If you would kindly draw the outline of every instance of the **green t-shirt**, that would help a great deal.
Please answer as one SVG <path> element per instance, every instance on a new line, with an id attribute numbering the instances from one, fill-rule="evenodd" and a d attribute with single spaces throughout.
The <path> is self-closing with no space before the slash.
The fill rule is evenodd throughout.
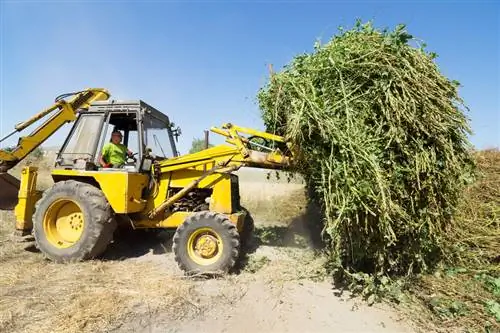
<path id="1" fill-rule="evenodd" d="M 104 159 L 107 163 L 111 163 L 113 165 L 120 165 L 125 163 L 126 161 L 127 152 L 128 150 L 126 146 L 122 144 L 115 144 L 111 142 L 109 142 L 104 145 L 102 152 L 102 155 Z"/>

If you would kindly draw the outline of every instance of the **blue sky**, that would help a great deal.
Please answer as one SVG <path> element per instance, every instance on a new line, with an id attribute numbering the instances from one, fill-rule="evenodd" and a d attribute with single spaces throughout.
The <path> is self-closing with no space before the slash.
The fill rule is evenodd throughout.
<path id="1" fill-rule="evenodd" d="M 311 51 L 316 38 L 326 41 L 337 31 L 337 26 L 352 26 L 356 18 L 374 21 L 375 26 L 392 27 L 400 23 L 406 23 L 410 33 L 426 42 L 429 50 L 439 54 L 437 61 L 444 75 L 462 82 L 460 93 L 471 110 L 469 115 L 474 133 L 471 141 L 479 148 L 500 146 L 500 60 L 499 56 L 500 30 L 498 2 L 462 1 L 381 2 L 247 1 L 105 1 L 5 1 L 0 1 L 1 27 L 1 74 L 0 90 L 1 134 L 7 134 L 19 122 L 50 105 L 57 94 L 89 87 L 106 87 L 118 99 L 142 99 L 167 114 L 183 131 L 178 147 L 182 154 L 188 150 L 194 137 L 202 137 L 204 129 L 227 122 L 263 129 L 255 97 L 259 88 L 265 84 L 268 73 L 267 64 L 272 63 L 277 70 L 299 53 Z M 64 138 L 67 131 L 60 131 L 46 145 L 55 145 Z"/>

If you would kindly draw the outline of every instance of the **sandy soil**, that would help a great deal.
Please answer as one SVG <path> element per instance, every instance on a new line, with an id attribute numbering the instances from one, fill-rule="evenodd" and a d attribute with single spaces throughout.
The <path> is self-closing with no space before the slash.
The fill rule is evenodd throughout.
<path id="1" fill-rule="evenodd" d="M 252 256 L 259 258 L 269 258 L 268 262 L 255 273 L 243 272 L 236 276 L 228 278 L 195 282 L 195 289 L 198 296 L 194 301 L 196 305 L 207 309 L 193 318 L 167 322 L 160 317 L 148 318 L 137 318 L 115 330 L 114 332 L 239 332 L 244 333 L 265 332 L 414 332 L 411 326 L 386 305 L 367 306 L 365 302 L 350 296 L 335 289 L 330 280 L 309 276 L 301 276 L 292 271 L 294 267 L 299 267 L 303 270 L 304 262 L 300 262 L 300 257 L 310 260 L 315 260 L 307 249 L 295 249 L 290 251 L 270 246 L 261 246 Z M 159 259 L 147 255 L 139 259 L 152 261 L 167 266 L 172 262 L 169 254 Z"/>

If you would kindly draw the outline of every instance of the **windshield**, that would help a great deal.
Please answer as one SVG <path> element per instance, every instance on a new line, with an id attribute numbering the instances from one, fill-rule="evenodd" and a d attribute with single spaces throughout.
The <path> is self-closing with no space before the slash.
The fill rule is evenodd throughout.
<path id="1" fill-rule="evenodd" d="M 66 145 L 60 153 L 61 163 L 63 165 L 73 164 L 73 161 L 77 159 L 91 160 L 94 155 L 101 127 L 101 123 L 103 119 L 103 115 L 82 115 L 74 126 L 73 131 L 66 144 Z"/>
<path id="2" fill-rule="evenodd" d="M 153 154 L 159 157 L 170 158 L 174 156 L 172 149 L 172 145 L 171 138 L 169 131 L 168 124 L 163 122 L 155 118 L 149 117 L 144 119 L 145 141 L 146 147 L 151 149 Z"/>

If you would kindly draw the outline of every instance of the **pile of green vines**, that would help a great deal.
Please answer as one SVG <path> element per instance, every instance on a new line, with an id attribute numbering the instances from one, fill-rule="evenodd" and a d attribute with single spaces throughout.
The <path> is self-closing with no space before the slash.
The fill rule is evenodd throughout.
<path id="1" fill-rule="evenodd" d="M 469 127 L 465 113 L 466 109 L 457 93 L 458 83 L 443 76 L 435 62 L 435 54 L 427 51 L 415 41 L 402 24 L 391 31 L 375 29 L 371 24 L 357 24 L 350 30 L 343 30 L 324 45 L 316 44 L 313 53 L 299 55 L 281 71 L 272 75 L 268 83 L 259 92 L 258 97 L 263 119 L 268 131 L 284 136 L 298 148 L 300 153 L 296 161 L 296 170 L 304 176 L 310 191 L 324 211 L 324 235 L 329 240 L 332 266 L 348 274 L 363 272 L 375 276 L 387 275 L 391 276 L 426 271 L 437 263 L 443 254 L 444 236 L 448 229 L 453 227 L 453 217 L 464 186 L 469 177 L 472 165 L 468 139 Z"/>

